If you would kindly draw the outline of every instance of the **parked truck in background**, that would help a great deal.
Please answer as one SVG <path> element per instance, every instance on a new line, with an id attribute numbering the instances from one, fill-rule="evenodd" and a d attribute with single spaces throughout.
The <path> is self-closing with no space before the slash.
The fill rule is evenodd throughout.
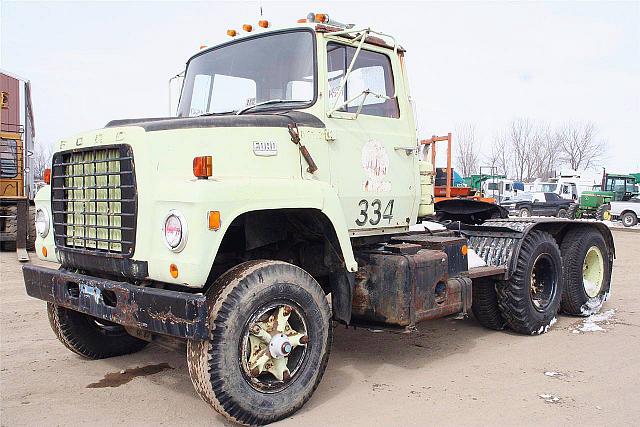
<path id="1" fill-rule="evenodd" d="M 50 184 L 37 193 L 38 224 L 37 253 L 42 259 L 61 262 L 60 270 L 28 265 L 23 268 L 27 294 L 47 301 L 48 319 L 59 340 L 72 351 L 91 360 L 140 351 L 147 343 L 186 342 L 187 362 L 193 385 L 203 400 L 232 421 L 248 425 L 267 424 L 292 415 L 311 397 L 327 365 L 333 334 L 332 322 L 411 331 L 421 321 L 472 311 L 480 323 L 495 330 L 506 328 L 527 335 L 543 334 L 555 323 L 558 312 L 584 316 L 599 310 L 609 294 L 614 248 L 611 233 L 603 224 L 545 218 L 490 220 L 476 226 L 456 221 L 437 231 L 410 231 L 410 227 L 433 216 L 433 167 L 420 157 L 403 48 L 389 35 L 338 23 L 322 14 L 312 14 L 290 28 L 272 29 L 262 20 L 258 30 L 230 31 L 229 42 L 200 51 L 187 62 L 178 117 L 114 120 L 102 129 L 81 133 L 58 142 L 53 158 Z"/>

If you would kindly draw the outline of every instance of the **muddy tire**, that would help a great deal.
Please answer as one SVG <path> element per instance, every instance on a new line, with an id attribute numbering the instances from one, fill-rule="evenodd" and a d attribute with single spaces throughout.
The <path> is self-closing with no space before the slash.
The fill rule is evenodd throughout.
<path id="1" fill-rule="evenodd" d="M 187 341 L 187 359 L 190 376 L 197 392 L 203 400 L 228 419 L 244 425 L 264 425 L 280 420 L 296 412 L 312 395 L 321 379 L 327 364 L 332 342 L 331 312 L 322 288 L 307 272 L 293 265 L 278 261 L 255 260 L 243 263 L 222 275 L 207 292 L 209 306 L 210 338 L 204 341 Z"/>
<path id="2" fill-rule="evenodd" d="M 533 335 L 545 333 L 555 320 L 560 304 L 562 293 L 562 260 L 560 250 L 554 239 L 549 233 L 537 230 L 529 233 L 522 244 L 517 261 L 516 268 L 509 280 L 500 282 L 496 287 L 498 302 L 502 315 L 510 329 L 523 334 Z"/>
<path id="3" fill-rule="evenodd" d="M 609 220 L 610 218 L 610 212 L 611 208 L 610 204 L 603 204 L 597 208 L 595 215 L 595 218 L 599 221 Z"/>
<path id="4" fill-rule="evenodd" d="M 560 218 L 568 218 L 568 210 L 563 208 L 561 208 L 558 210 L 557 217 Z"/>
<path id="5" fill-rule="evenodd" d="M 570 205 L 567 211 L 567 218 L 572 219 L 577 219 L 578 204 L 574 204 L 576 203 Z"/>
<path id="6" fill-rule="evenodd" d="M 498 305 L 497 296 L 495 288 L 495 282 L 491 280 L 478 280 L 473 283 L 472 292 L 472 311 L 477 321 L 484 327 L 495 330 L 501 330 L 505 328 L 505 323 Z"/>
<path id="7" fill-rule="evenodd" d="M 564 264 L 563 269 L 563 290 L 561 306 L 562 311 L 568 314 L 583 316 L 587 316 L 599 311 L 601 307 L 608 297 L 610 289 L 611 265 L 605 241 L 601 233 L 596 230 L 580 228 L 576 228 L 568 231 L 561 244 L 561 251 Z"/>
<path id="8" fill-rule="evenodd" d="M 49 303 L 47 303 L 48 316 L 50 325 L 59 340 L 71 351 L 83 357 L 90 359 L 101 359 L 133 353 L 141 350 L 147 345 L 146 341 L 134 337 L 128 334 L 123 327 L 103 320 L 94 318 L 85 314 Z"/>
<path id="9" fill-rule="evenodd" d="M 638 224 L 638 218 L 634 212 L 626 212 L 622 215 L 621 215 L 620 219 L 622 223 L 625 227 L 632 227 Z"/>

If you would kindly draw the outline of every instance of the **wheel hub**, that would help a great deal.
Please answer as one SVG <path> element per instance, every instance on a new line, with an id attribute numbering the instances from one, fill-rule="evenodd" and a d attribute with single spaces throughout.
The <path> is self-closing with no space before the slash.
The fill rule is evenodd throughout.
<path id="1" fill-rule="evenodd" d="M 586 253 L 583 265 L 583 284 L 585 292 L 590 298 L 596 297 L 600 292 L 604 279 L 604 259 L 600 250 L 597 246 L 591 246 Z"/>
<path id="2" fill-rule="evenodd" d="M 291 306 L 284 304 L 276 304 L 259 311 L 252 316 L 253 320 L 243 338 L 244 342 L 242 361 L 245 374 L 254 388 L 263 391 L 277 391 L 295 375 L 302 363 L 308 341 L 305 321 L 300 312 Z"/>

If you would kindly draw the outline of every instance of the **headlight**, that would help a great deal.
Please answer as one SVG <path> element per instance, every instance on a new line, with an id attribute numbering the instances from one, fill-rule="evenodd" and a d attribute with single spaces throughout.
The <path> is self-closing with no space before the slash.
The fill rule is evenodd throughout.
<path id="1" fill-rule="evenodd" d="M 48 235 L 50 225 L 49 216 L 46 210 L 42 209 L 37 209 L 35 217 L 35 224 L 36 230 L 39 236 L 43 238 Z"/>
<path id="2" fill-rule="evenodd" d="M 175 252 L 180 252 L 185 247 L 187 240 L 187 227 L 186 220 L 182 214 L 175 210 L 171 210 L 164 218 L 162 229 L 165 242 L 169 249 Z"/>

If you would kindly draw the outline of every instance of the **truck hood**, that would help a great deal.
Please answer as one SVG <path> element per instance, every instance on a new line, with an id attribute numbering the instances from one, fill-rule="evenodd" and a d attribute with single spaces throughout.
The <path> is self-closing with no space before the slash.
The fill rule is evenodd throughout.
<path id="1" fill-rule="evenodd" d="M 183 118 L 181 117 L 147 118 L 114 120 L 106 124 L 105 128 L 128 126 L 136 126 L 144 128 L 148 132 L 179 129 L 200 128 L 211 128 L 252 127 L 286 127 L 290 124 L 294 123 L 298 126 L 312 127 L 317 128 L 324 128 L 325 124 L 315 116 L 308 113 L 296 111 L 261 113 L 257 114 L 253 113 L 248 113 L 241 115 L 207 116 Z"/>

